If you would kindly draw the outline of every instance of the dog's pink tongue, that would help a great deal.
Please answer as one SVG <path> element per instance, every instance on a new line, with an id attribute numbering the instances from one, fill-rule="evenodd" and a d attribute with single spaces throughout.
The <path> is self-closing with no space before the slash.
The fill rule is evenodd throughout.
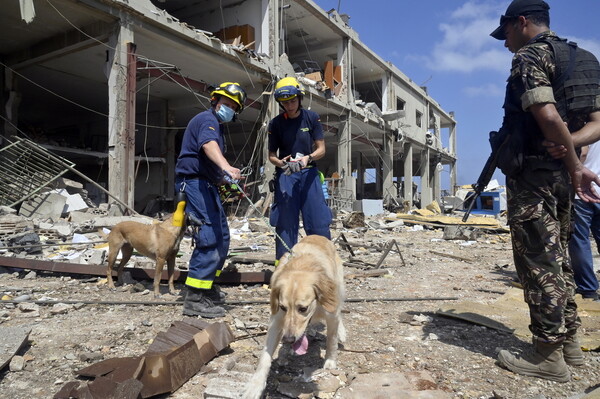
<path id="1" fill-rule="evenodd" d="M 297 355 L 303 355 L 307 353 L 308 344 L 308 340 L 306 336 L 307 335 L 304 335 L 294 343 L 292 347 L 294 351 Z"/>

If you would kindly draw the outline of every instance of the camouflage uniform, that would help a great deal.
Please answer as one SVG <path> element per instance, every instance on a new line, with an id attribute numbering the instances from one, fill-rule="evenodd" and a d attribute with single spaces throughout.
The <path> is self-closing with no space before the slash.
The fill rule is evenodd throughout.
<path id="1" fill-rule="evenodd" d="M 527 155 L 524 171 L 516 176 L 507 177 L 507 195 L 508 219 L 511 230 L 514 261 L 519 278 L 523 286 L 525 302 L 529 305 L 531 322 L 529 327 L 535 337 L 551 344 L 561 343 L 567 335 L 575 334 L 580 323 L 574 298 L 575 288 L 573 273 L 566 250 L 570 217 L 570 209 L 572 193 L 569 175 L 562 163 L 553 162 L 539 144 L 544 139 L 538 130 L 537 136 L 525 141 Z M 554 32 L 548 31 L 533 39 L 516 53 L 513 59 L 507 94 L 520 99 L 522 111 L 528 109 L 531 105 L 543 103 L 555 103 L 551 82 L 554 77 L 555 68 L 553 52 L 548 44 L 537 42 L 538 38 L 555 36 Z"/>

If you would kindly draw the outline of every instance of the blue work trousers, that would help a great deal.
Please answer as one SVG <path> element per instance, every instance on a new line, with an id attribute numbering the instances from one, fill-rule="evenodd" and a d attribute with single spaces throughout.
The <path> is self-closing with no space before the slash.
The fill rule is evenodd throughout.
<path id="1" fill-rule="evenodd" d="M 600 239 L 600 204 L 585 202 L 579 199 L 575 199 L 573 207 L 574 209 L 572 226 L 573 230 L 569 243 L 569 251 L 574 274 L 574 278 L 576 285 L 576 292 L 587 298 L 596 298 L 599 285 L 597 277 L 594 271 L 594 267 L 590 239 L 590 230 L 597 244 Z"/>
<path id="2" fill-rule="evenodd" d="M 216 186 L 205 180 L 194 178 L 193 179 L 178 177 L 176 181 L 176 191 L 180 191 L 182 185 L 187 197 L 186 214 L 192 214 L 196 219 L 201 221 L 201 226 L 194 226 L 194 238 L 195 246 L 189 262 L 189 272 L 185 283 L 189 286 L 202 289 L 210 289 L 215 279 L 220 273 L 226 259 L 230 243 L 230 236 L 227 219 Z"/>
<path id="3" fill-rule="evenodd" d="M 299 226 L 299 215 L 301 211 L 305 231 L 307 235 L 320 235 L 329 239 L 331 238 L 329 227 L 332 220 L 332 213 L 325 200 L 319 175 L 316 167 L 309 167 L 288 176 L 278 170 L 276 180 L 274 199 L 271 209 L 270 218 L 270 224 L 274 226 L 279 237 L 276 237 L 276 259 L 280 259 L 283 255 L 297 243 Z M 281 241 L 285 241 L 286 246 Z"/>

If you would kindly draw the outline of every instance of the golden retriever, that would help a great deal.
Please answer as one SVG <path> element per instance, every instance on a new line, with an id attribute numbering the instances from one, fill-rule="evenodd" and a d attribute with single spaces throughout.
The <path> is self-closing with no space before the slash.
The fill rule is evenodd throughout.
<path id="1" fill-rule="evenodd" d="M 327 333 L 324 369 L 336 369 L 338 342 L 345 342 L 346 333 L 341 316 L 341 311 L 345 293 L 342 261 L 336 251 L 333 243 L 325 237 L 310 234 L 292 248 L 292 254 L 284 254 L 271 278 L 271 293 L 270 297 L 271 315 L 265 344 L 256 371 L 247 385 L 243 395 L 244 399 L 259 399 L 265 388 L 274 353 L 280 341 L 291 345 L 295 354 L 303 354 L 307 352 L 308 342 L 305 332 L 308 325 L 321 320 L 325 320 Z"/>
<path id="2" fill-rule="evenodd" d="M 122 254 L 122 258 L 117 268 L 117 277 L 119 285 L 123 283 L 122 274 L 125 266 L 135 249 L 143 255 L 156 261 L 156 266 L 153 286 L 155 298 L 160 296 L 160 281 L 165 263 L 167 264 L 169 293 L 175 294 L 173 281 L 176 256 L 186 229 L 185 223 L 181 226 L 173 226 L 173 215 L 170 215 L 165 221 L 153 224 L 146 224 L 133 221 L 127 221 L 121 222 L 114 226 L 108 235 L 107 239 L 109 246 L 107 273 L 108 288 L 115 289 L 112 277 L 112 270 L 120 250 Z"/>

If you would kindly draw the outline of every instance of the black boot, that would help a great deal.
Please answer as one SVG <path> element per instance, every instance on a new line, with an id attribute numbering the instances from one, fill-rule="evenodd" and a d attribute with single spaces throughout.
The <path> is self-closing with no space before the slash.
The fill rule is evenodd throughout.
<path id="1" fill-rule="evenodd" d="M 221 289 L 218 285 L 214 284 L 213 284 L 210 290 L 205 290 L 204 294 L 209 298 L 215 303 L 220 303 L 224 302 L 227 294 L 221 290 Z"/>
<path id="2" fill-rule="evenodd" d="M 187 286 L 187 293 L 184 301 L 183 310 L 183 314 L 189 316 L 199 316 L 205 318 L 216 318 L 225 316 L 225 309 L 214 304 L 207 294 L 207 290 L 199 289 Z"/>

